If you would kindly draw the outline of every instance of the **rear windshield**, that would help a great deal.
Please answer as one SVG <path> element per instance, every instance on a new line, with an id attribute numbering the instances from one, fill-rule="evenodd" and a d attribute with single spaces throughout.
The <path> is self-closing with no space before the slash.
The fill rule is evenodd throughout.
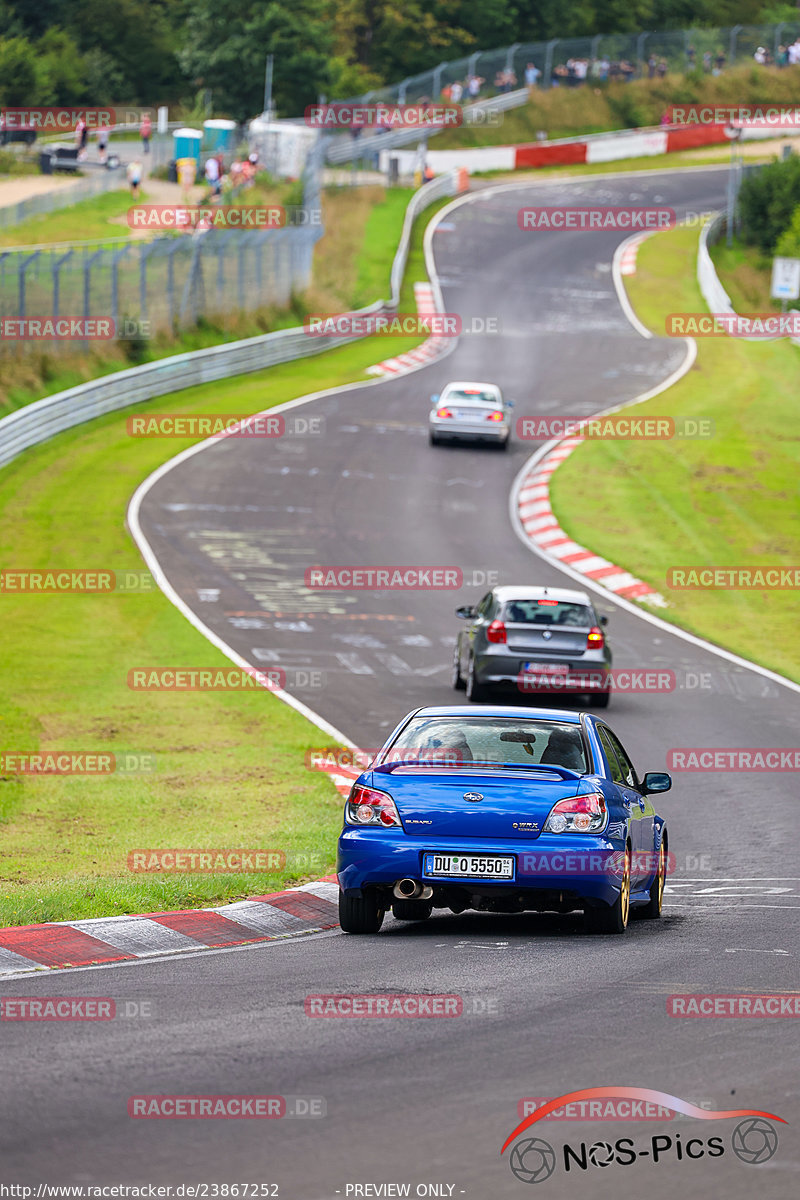
<path id="1" fill-rule="evenodd" d="M 580 725 L 530 719 L 443 717 L 418 717 L 409 723 L 382 757 L 383 762 L 414 762 L 458 766 L 465 764 L 485 765 L 514 764 L 521 766 L 544 765 L 558 765 L 584 774 L 587 769 Z"/>
<path id="2" fill-rule="evenodd" d="M 467 402 L 477 402 L 488 403 L 498 407 L 501 405 L 501 401 L 497 394 L 493 392 L 477 390 L 474 391 L 461 389 L 448 390 L 444 398 L 448 401 Z"/>
<path id="3" fill-rule="evenodd" d="M 574 627 L 591 627 L 594 623 L 592 612 L 588 606 L 579 603 L 544 599 L 516 600 L 505 604 L 503 618 L 506 622 L 539 625 L 556 625 Z"/>

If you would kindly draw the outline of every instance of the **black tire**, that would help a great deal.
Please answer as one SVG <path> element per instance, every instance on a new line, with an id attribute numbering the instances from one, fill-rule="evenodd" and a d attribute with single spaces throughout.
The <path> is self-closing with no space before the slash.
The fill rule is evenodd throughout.
<path id="1" fill-rule="evenodd" d="M 354 934 L 365 934 L 376 933 L 380 930 L 385 913 L 375 893 L 360 897 L 349 897 L 340 891 L 339 896 L 339 923 L 343 932 Z"/>
<path id="2" fill-rule="evenodd" d="M 591 934 L 624 934 L 628 925 L 630 914 L 631 847 L 627 845 L 625 855 L 622 884 L 619 895 L 613 905 L 603 905 L 599 907 L 586 909 L 584 915 L 585 929 Z"/>
<path id="3" fill-rule="evenodd" d="M 499 443 L 499 449 L 502 451 L 506 451 L 508 448 L 510 439 L 508 438 L 503 441 Z"/>
<path id="4" fill-rule="evenodd" d="M 599 708 L 606 708 L 609 706 L 611 695 L 610 691 L 594 694 L 591 701 L 594 707 Z"/>
<path id="5" fill-rule="evenodd" d="M 486 700 L 487 696 L 487 689 L 476 681 L 474 669 L 474 658 L 470 658 L 467 677 L 465 687 L 466 698 L 472 702 L 480 703 Z"/>
<path id="6" fill-rule="evenodd" d="M 392 913 L 395 919 L 402 921 L 422 921 L 428 919 L 431 915 L 433 906 L 431 901 L 417 900 L 395 899 L 392 904 Z"/>
<path id="7" fill-rule="evenodd" d="M 438 436 L 431 432 L 429 435 L 429 443 L 432 447 L 440 444 L 440 440 Z"/>
<path id="8" fill-rule="evenodd" d="M 466 684 L 460 670 L 460 649 L 458 641 L 454 651 L 451 673 L 451 684 L 454 689 L 458 691 L 465 690 Z"/>
<path id="9" fill-rule="evenodd" d="M 657 871 L 649 892 L 650 899 L 647 905 L 633 909 L 635 916 L 645 919 L 656 920 L 661 918 L 663 903 L 663 896 L 667 870 L 667 859 L 668 845 L 665 832 L 662 837 L 659 853 Z"/>

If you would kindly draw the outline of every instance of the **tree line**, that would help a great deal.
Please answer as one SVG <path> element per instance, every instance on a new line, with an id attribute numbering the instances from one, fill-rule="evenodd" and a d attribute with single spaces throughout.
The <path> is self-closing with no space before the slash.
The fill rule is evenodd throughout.
<path id="1" fill-rule="evenodd" d="M 279 115 L 296 115 L 323 94 L 330 98 L 356 95 L 431 68 L 444 61 L 514 43 L 605 34 L 797 21 L 799 15 L 796 3 L 758 0 L 575 0 L 566 7 L 561 0 L 399 0 L 0 0 L 0 105 L 132 105 L 181 104 L 187 113 L 212 101 L 214 113 L 242 120 L 263 109 L 265 55 L 274 55 L 273 96 Z"/>

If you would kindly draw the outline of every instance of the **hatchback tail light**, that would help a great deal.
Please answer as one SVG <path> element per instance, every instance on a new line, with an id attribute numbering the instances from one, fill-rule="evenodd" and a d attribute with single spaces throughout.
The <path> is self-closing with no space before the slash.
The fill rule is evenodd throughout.
<path id="1" fill-rule="evenodd" d="M 386 793 L 359 785 L 354 785 L 348 798 L 345 810 L 345 818 L 348 824 L 386 827 L 402 825 L 393 798 Z"/>
<path id="2" fill-rule="evenodd" d="M 559 833 L 570 832 L 595 833 L 600 831 L 605 827 L 608 815 L 604 796 L 599 791 L 562 799 L 553 806 L 543 827 L 543 832 Z"/>
<path id="3" fill-rule="evenodd" d="M 506 627 L 502 621 L 495 619 L 490 624 L 487 629 L 487 640 L 491 643 L 501 643 L 505 644 L 507 641 Z"/>
<path id="4" fill-rule="evenodd" d="M 453 414 L 451 410 L 445 407 L 437 409 L 436 416 L 439 418 L 452 418 Z"/>
<path id="5" fill-rule="evenodd" d="M 603 632 L 600 627 L 594 626 L 589 631 L 587 639 L 587 649 L 603 649 L 605 640 Z"/>

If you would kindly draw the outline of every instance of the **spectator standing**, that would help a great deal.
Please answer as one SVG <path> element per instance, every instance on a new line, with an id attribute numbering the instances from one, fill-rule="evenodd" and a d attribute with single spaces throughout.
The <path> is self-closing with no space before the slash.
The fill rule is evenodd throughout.
<path id="1" fill-rule="evenodd" d="M 479 97 L 482 84 L 485 82 L 485 78 L 475 75 L 469 75 L 467 79 L 467 89 L 468 95 L 471 100 L 475 100 Z"/>
<path id="2" fill-rule="evenodd" d="M 651 79 L 655 78 L 658 62 L 655 54 L 651 54 L 647 62 L 648 74 L 648 78 Z"/>
<path id="3" fill-rule="evenodd" d="M 131 190 L 132 199 L 138 199 L 142 175 L 142 163 L 135 159 L 128 163 L 126 170 L 127 179 Z"/>
<path id="4" fill-rule="evenodd" d="M 714 61 L 714 68 L 711 74 L 717 76 L 722 73 L 726 63 L 726 57 L 721 47 L 718 51 Z"/>
<path id="5" fill-rule="evenodd" d="M 710 73 L 712 69 L 712 55 L 710 51 L 705 51 L 703 54 L 703 71 L 706 73 Z"/>
<path id="6" fill-rule="evenodd" d="M 668 72 L 668 64 L 666 58 L 661 57 L 657 63 L 656 72 L 658 79 L 664 79 Z"/>
<path id="7" fill-rule="evenodd" d="M 99 161 L 104 165 L 107 161 L 107 153 L 110 136 L 110 129 L 107 127 L 102 127 L 97 130 L 98 154 Z"/>
<path id="8" fill-rule="evenodd" d="M 528 90 L 529 97 L 532 97 L 542 73 L 534 63 L 530 62 L 526 66 L 524 74 L 525 84 Z"/>
<path id="9" fill-rule="evenodd" d="M 793 44 L 788 47 L 787 52 L 787 65 L 800 65 L 800 35 Z"/>
<path id="10" fill-rule="evenodd" d="M 762 46 L 758 46 L 753 55 L 754 61 L 759 65 L 765 65 L 767 55 L 766 48 Z"/>
<path id="11" fill-rule="evenodd" d="M 213 196 L 218 196 L 220 191 L 220 170 L 217 158 L 211 156 L 206 161 L 204 171 L 206 180 Z"/>
<path id="12" fill-rule="evenodd" d="M 152 133 L 152 123 L 149 114 L 145 113 L 140 126 L 140 136 L 142 141 L 143 151 L 144 154 L 149 154 L 150 150 L 150 140 Z"/>
<path id="13" fill-rule="evenodd" d="M 451 85 L 450 92 L 450 98 L 452 103 L 459 104 L 463 96 L 463 87 L 460 81 L 456 81 Z"/>
<path id="14" fill-rule="evenodd" d="M 88 137 L 88 127 L 86 122 L 81 115 L 76 123 L 75 132 L 75 138 L 78 151 L 77 158 L 82 161 L 86 156 L 86 149 Z"/>
<path id="15" fill-rule="evenodd" d="M 688 71 L 693 71 L 696 67 L 696 48 L 691 44 L 687 47 L 686 54 L 686 65 Z"/>

